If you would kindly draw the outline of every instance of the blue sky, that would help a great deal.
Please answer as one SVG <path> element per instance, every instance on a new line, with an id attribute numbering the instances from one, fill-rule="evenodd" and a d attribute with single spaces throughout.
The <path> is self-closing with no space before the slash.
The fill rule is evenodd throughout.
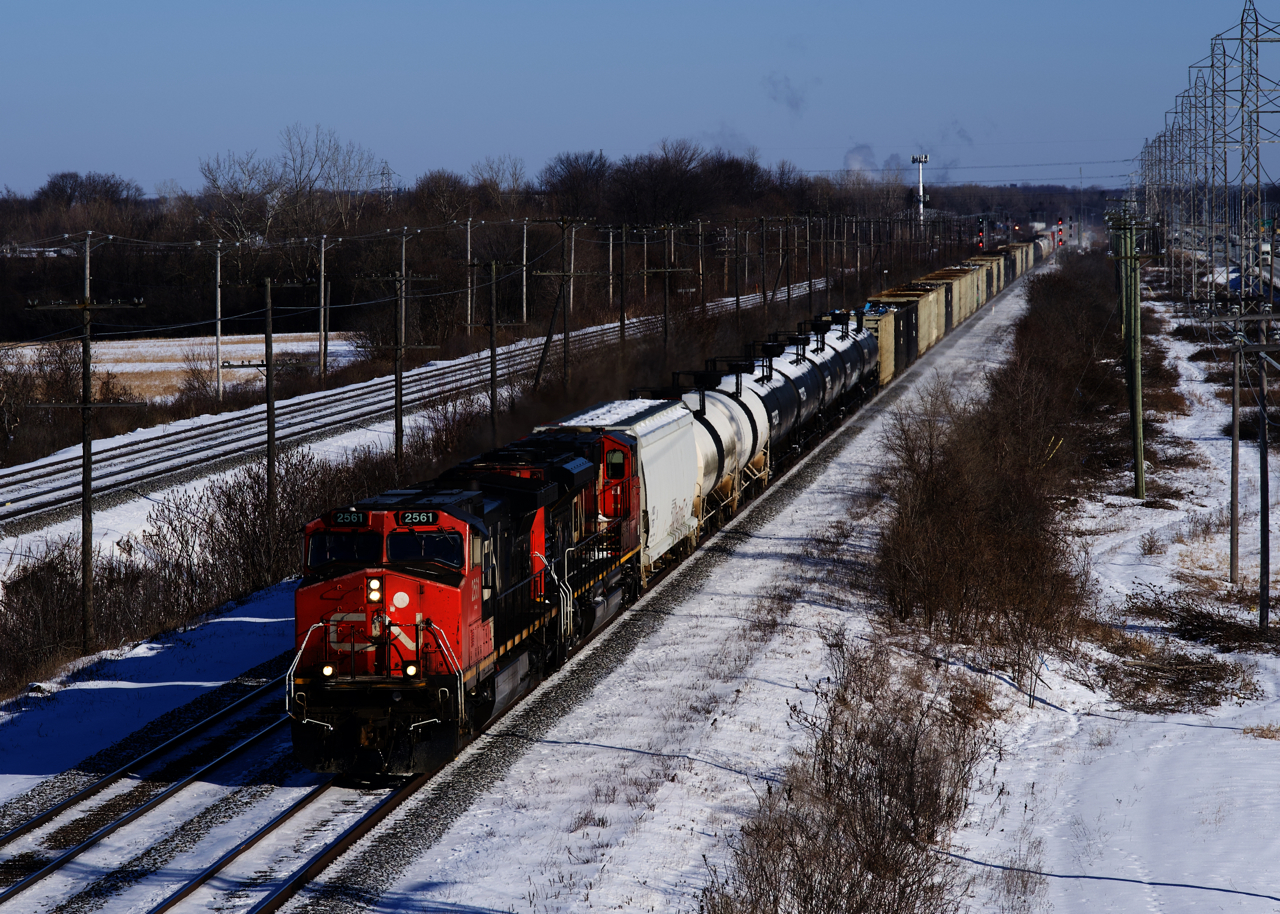
<path id="1" fill-rule="evenodd" d="M 27 194 L 54 171 L 111 171 L 136 180 L 150 193 L 163 180 L 198 189 L 200 160 L 228 150 L 275 153 L 286 124 L 321 125 L 385 158 L 404 184 L 433 167 L 466 171 L 485 156 L 518 155 L 532 176 L 560 150 L 602 149 L 610 158 L 647 151 L 664 138 L 685 138 L 738 151 L 754 146 L 767 164 L 785 158 L 806 170 L 839 169 L 852 160 L 880 165 L 893 154 L 930 153 L 928 176 L 995 181 L 1054 180 L 1119 186 L 1140 146 L 1163 127 L 1163 114 L 1187 83 L 1187 66 L 1206 54 L 1213 34 L 1238 26 L 1242 0 L 1075 0 L 1071 2 L 737 2 L 364 2 L 66 2 L 6 4 L 0 44 L 4 121 L 0 136 L 0 183 Z M 1258 11 L 1280 18 L 1264 1 Z"/>

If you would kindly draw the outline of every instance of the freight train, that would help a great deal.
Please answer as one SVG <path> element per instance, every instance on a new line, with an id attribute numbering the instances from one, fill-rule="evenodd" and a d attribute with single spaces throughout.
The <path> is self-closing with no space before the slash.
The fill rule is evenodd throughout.
<path id="1" fill-rule="evenodd" d="M 391 491 L 333 510 L 305 526 L 302 578 L 296 592 L 296 655 L 288 673 L 286 702 L 296 759 L 316 771 L 398 775 L 434 771 L 516 699 L 537 684 L 642 593 L 655 576 L 684 557 L 832 427 L 1045 253 L 1029 243 L 972 260 L 880 296 L 853 312 L 832 311 L 753 345 L 739 358 L 712 360 L 702 370 L 676 373 L 672 387 L 590 407 L 453 468 L 431 482 Z"/>

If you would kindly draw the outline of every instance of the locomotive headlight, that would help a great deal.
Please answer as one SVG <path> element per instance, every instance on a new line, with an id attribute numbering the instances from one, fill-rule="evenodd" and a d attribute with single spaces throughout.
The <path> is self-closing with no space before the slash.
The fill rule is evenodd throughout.
<path id="1" fill-rule="evenodd" d="M 334 668 L 331 664 L 327 664 L 322 667 L 321 673 L 325 677 L 332 677 L 334 673 Z"/>
<path id="2" fill-rule="evenodd" d="M 415 664 L 409 663 L 404 668 L 404 674 L 408 677 L 415 677 L 418 672 L 418 668 Z"/>
<path id="3" fill-rule="evenodd" d="M 382 582 L 380 578 L 371 578 L 367 580 L 367 585 L 366 602 L 375 603 L 382 601 L 382 591 L 381 593 Z"/>

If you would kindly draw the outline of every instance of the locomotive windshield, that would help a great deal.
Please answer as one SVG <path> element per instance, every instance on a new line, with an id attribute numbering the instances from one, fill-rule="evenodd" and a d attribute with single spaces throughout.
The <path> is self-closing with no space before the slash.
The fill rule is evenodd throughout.
<path id="1" fill-rule="evenodd" d="M 431 562 L 454 568 L 462 568 L 464 559 L 463 538 L 459 533 L 450 531 L 418 531 L 414 532 L 393 532 L 387 536 L 387 556 L 389 562 Z"/>
<path id="2" fill-rule="evenodd" d="M 380 534 L 373 531 L 345 532 L 324 531 L 313 534 L 310 539 L 307 565 L 313 569 L 333 563 L 368 564 L 379 564 L 382 559 L 382 543 Z"/>

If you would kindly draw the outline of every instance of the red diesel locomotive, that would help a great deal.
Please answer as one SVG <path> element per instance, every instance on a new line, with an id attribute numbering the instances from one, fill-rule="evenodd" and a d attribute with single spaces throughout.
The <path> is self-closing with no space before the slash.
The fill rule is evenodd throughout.
<path id="1" fill-rule="evenodd" d="M 306 527 L 304 577 L 295 596 L 299 650 L 290 671 L 288 699 L 296 758 L 312 770 L 399 773 L 429 771 L 454 756 L 459 743 L 562 661 L 575 644 L 610 617 L 639 587 L 640 520 L 636 441 L 617 431 L 550 429 L 458 466 L 429 484 L 387 493 L 329 513 Z"/>

